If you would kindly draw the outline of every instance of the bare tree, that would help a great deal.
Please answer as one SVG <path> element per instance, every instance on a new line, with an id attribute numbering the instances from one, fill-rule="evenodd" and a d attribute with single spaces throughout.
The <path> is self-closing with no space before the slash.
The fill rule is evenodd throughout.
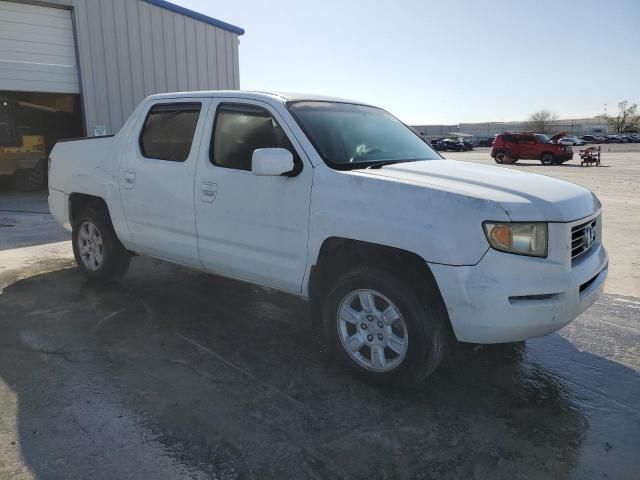
<path id="1" fill-rule="evenodd" d="M 558 116 L 556 113 L 545 109 L 543 110 L 537 111 L 531 114 L 526 123 L 527 129 L 535 132 L 544 133 L 549 131 L 550 125 L 553 121 L 557 120 Z"/>
<path id="2" fill-rule="evenodd" d="M 640 129 L 640 115 L 637 114 L 637 104 L 631 104 L 626 100 L 618 103 L 618 115 L 614 117 L 607 116 L 605 117 L 610 127 L 618 133 L 632 131 L 636 131 Z"/>

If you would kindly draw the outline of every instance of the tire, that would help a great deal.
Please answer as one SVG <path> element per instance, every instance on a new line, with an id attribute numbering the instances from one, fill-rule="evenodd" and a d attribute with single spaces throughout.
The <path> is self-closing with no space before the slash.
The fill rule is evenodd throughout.
<path id="1" fill-rule="evenodd" d="M 127 272 L 131 258 L 131 254 L 120 242 L 113 228 L 108 211 L 104 206 L 91 205 L 82 212 L 74 222 L 72 233 L 72 243 L 75 260 L 83 274 L 91 280 L 100 281 L 110 281 L 121 277 Z"/>
<path id="2" fill-rule="evenodd" d="M 555 161 L 554 155 L 551 153 L 547 152 L 542 155 L 541 159 L 541 163 L 544 165 L 552 165 Z"/>
<path id="3" fill-rule="evenodd" d="M 25 192 L 36 191 L 45 188 L 47 184 L 47 166 L 45 161 L 41 160 L 36 166 L 30 169 L 20 169 L 15 172 L 13 176 L 13 180 L 14 188 L 20 191 Z"/>
<path id="4" fill-rule="evenodd" d="M 496 153 L 494 159 L 496 163 L 501 164 L 505 163 L 504 162 L 505 154 L 503 151 L 499 151 L 497 152 Z"/>
<path id="5" fill-rule="evenodd" d="M 426 285 L 427 289 L 416 291 L 416 282 L 390 270 L 365 266 L 356 266 L 338 277 L 323 302 L 322 317 L 331 352 L 339 357 L 342 363 L 365 380 L 377 384 L 391 384 L 406 387 L 416 386 L 435 370 L 444 358 L 449 338 L 446 310 L 435 285 Z"/>

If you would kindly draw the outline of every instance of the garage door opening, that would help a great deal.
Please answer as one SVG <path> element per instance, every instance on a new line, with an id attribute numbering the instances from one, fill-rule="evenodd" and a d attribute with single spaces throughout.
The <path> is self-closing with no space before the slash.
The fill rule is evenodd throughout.
<path id="1" fill-rule="evenodd" d="M 36 190 L 46 186 L 47 157 L 58 140 L 79 137 L 85 134 L 80 103 L 80 95 L 74 94 L 33 93 L 0 91 L 0 176 L 11 176 L 12 182 L 17 189 L 23 191 Z"/>

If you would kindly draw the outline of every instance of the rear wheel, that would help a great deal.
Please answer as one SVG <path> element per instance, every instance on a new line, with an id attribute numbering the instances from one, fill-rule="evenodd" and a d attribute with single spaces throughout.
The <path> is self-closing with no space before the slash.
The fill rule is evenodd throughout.
<path id="1" fill-rule="evenodd" d="M 323 319 L 333 351 L 337 352 L 343 363 L 365 379 L 378 383 L 388 383 L 410 386 L 416 385 L 437 368 L 444 356 L 448 333 L 443 312 L 434 292 L 417 294 L 414 282 L 410 282 L 401 275 L 384 269 L 361 266 L 339 276 L 324 302 Z"/>
<path id="2" fill-rule="evenodd" d="M 494 158 L 496 163 L 501 164 L 505 163 L 504 162 L 505 157 L 505 153 L 501 151 L 496 152 L 496 153 Z"/>
<path id="3" fill-rule="evenodd" d="M 14 186 L 17 190 L 25 192 L 32 191 L 36 191 L 45 188 L 47 181 L 47 168 L 45 160 L 41 160 L 35 167 L 28 169 L 20 169 L 15 172 L 13 176 L 13 182 Z"/>
<path id="4" fill-rule="evenodd" d="M 541 163 L 544 165 L 552 165 L 554 162 L 554 156 L 552 153 L 546 152 L 548 153 L 544 153 L 541 158 Z"/>
<path id="5" fill-rule="evenodd" d="M 117 237 L 112 225 L 109 215 L 105 208 L 100 206 L 89 206 L 74 223 L 72 234 L 73 249 L 76 262 L 84 275 L 89 279 L 103 281 L 112 280 L 123 276 L 129 268 L 131 254 L 126 250 Z"/>

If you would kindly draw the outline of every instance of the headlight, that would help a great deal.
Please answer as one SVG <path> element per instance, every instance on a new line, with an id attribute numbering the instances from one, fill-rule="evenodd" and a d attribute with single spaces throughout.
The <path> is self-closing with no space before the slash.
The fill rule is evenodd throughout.
<path id="1" fill-rule="evenodd" d="M 483 225 L 486 236 L 489 243 L 494 249 L 510 253 L 530 256 L 547 257 L 548 235 L 548 228 L 547 223 L 538 222 L 536 223 L 510 223 L 484 222 Z"/>

